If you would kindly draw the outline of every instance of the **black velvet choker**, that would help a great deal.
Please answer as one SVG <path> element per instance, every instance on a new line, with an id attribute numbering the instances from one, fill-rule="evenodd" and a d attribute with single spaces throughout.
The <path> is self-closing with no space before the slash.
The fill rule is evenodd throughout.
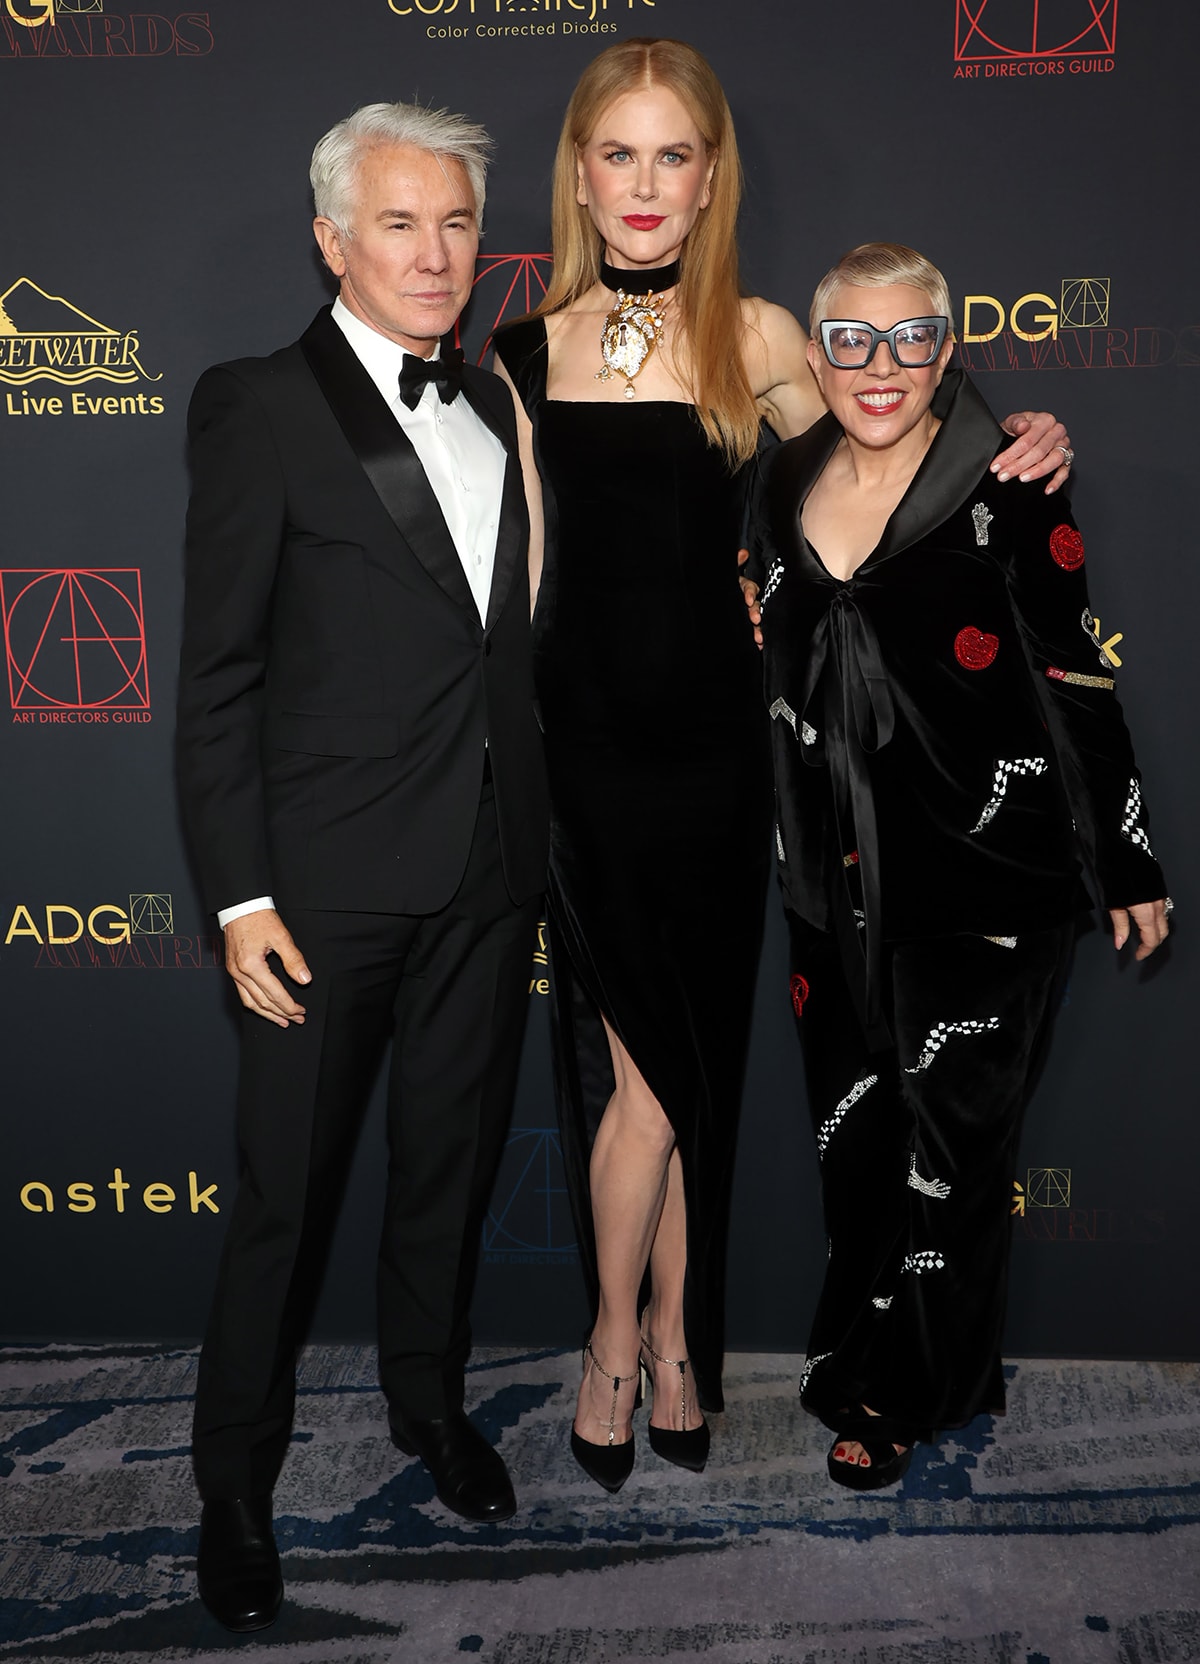
<path id="1" fill-rule="evenodd" d="M 642 270 L 627 270 L 613 267 L 601 255 L 600 268 L 600 279 L 603 285 L 614 292 L 623 291 L 627 294 L 641 295 L 662 293 L 674 287 L 678 282 L 680 270 L 679 259 L 661 268 Z"/>

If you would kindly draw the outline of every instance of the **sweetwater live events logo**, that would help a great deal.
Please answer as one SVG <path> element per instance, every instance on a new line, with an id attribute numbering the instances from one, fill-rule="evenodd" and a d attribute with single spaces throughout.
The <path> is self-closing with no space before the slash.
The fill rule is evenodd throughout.
<path id="1" fill-rule="evenodd" d="M 95 900 L 75 897 L 70 901 L 19 900 L 4 905 L 2 948 L 10 953 L 24 953 L 33 969 L 70 970 L 207 970 L 224 968 L 224 951 L 221 937 L 177 930 L 171 892 L 133 892 L 116 899 Z"/>
<path id="2" fill-rule="evenodd" d="M 151 721 L 145 622 L 140 568 L 81 569 L 0 568 L 0 613 L 13 725 L 89 727 L 147 724 Z"/>
<path id="3" fill-rule="evenodd" d="M 612 36 L 621 32 L 621 22 L 657 23 L 657 18 L 646 15 L 657 10 L 661 0 L 382 0 L 396 16 L 424 24 L 423 35 L 432 40 L 499 39 L 514 41 L 575 36 Z"/>
<path id="4" fill-rule="evenodd" d="M 0 0 L 0 59 L 113 59 L 203 56 L 213 51 L 214 41 L 207 11 L 187 11 L 169 16 L 132 7 L 130 0 Z"/>
<path id="5" fill-rule="evenodd" d="M 3 413 L 10 418 L 128 416 L 163 415 L 166 406 L 161 395 L 145 393 L 137 384 L 160 382 L 162 373 L 152 374 L 140 362 L 141 344 L 137 330 L 119 328 L 100 322 L 61 296 L 50 294 L 28 278 L 18 278 L 0 296 L 0 389 L 4 395 Z"/>
<path id="6" fill-rule="evenodd" d="M 1024 1182 L 1015 1180 L 1011 1210 L 1014 1220 L 1014 1241 L 1041 1244 L 1084 1244 L 1105 1243 L 1155 1245 L 1167 1241 L 1167 1215 L 1161 1208 L 1113 1208 L 1090 1205 L 1073 1194 L 1072 1169 L 1059 1167 L 1028 1168 Z"/>
<path id="7" fill-rule="evenodd" d="M 1111 279 L 1102 275 L 1075 275 L 1019 295 L 969 294 L 962 299 L 958 359 L 970 371 L 1066 369 L 1120 369 L 1200 366 L 1200 324 L 1169 327 L 1131 323 L 1120 308 L 1115 307 Z"/>
<path id="8" fill-rule="evenodd" d="M 1118 0 L 956 0 L 955 59 L 954 78 L 964 80 L 1008 78 L 1015 79 L 1110 73 L 1115 69 L 1116 31 Z"/>

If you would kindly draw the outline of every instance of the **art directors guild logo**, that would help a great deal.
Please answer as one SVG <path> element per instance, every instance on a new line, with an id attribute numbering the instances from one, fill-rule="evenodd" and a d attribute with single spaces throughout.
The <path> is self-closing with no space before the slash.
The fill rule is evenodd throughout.
<path id="1" fill-rule="evenodd" d="M 424 35 L 433 40 L 564 38 L 570 36 L 607 36 L 619 34 L 621 20 L 646 18 L 646 8 L 655 9 L 660 0 L 385 0 L 389 10 L 396 16 L 425 23 Z"/>
<path id="2" fill-rule="evenodd" d="M 1147 1245 L 1165 1243 L 1168 1235 L 1166 1214 L 1162 1209 L 1129 1207 L 1111 1208 L 1081 1205 L 1078 1196 L 1073 1196 L 1072 1169 L 1059 1167 L 1028 1168 L 1024 1182 L 1015 1180 L 1011 1211 L 1014 1218 L 1014 1241 L 1041 1244 L 1080 1244 L 1109 1243 Z"/>
<path id="3" fill-rule="evenodd" d="M 956 0 L 955 79 L 1027 78 L 1110 73 L 1115 69 L 1117 0 Z"/>
<path id="4" fill-rule="evenodd" d="M 29 726 L 64 725 L 74 727 L 145 724 L 151 721 L 147 667 L 146 636 L 140 569 L 21 569 L 0 569 L 0 612 L 13 723 Z"/>
<path id="5" fill-rule="evenodd" d="M 185 57 L 208 55 L 214 47 L 208 11 L 187 11 L 171 16 L 143 10 L 130 10 L 129 0 L 0 0 L 0 59 L 35 59 Z"/>
<path id="6" fill-rule="evenodd" d="M 62 297 L 51 295 L 24 276 L 0 294 L 0 384 L 5 396 L 4 413 L 9 417 L 115 416 L 162 415 L 165 408 L 163 397 L 142 391 L 113 394 L 93 385 L 98 382 L 129 390 L 141 382 L 158 382 L 162 374 L 151 375 L 140 362 L 141 343 L 136 330 L 121 330 L 99 322 Z M 61 395 L 46 390 L 45 383 L 65 389 Z"/>

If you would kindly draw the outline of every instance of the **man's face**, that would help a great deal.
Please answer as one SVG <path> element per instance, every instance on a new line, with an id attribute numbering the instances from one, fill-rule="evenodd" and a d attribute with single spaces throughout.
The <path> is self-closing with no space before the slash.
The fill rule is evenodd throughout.
<path id="1" fill-rule="evenodd" d="M 364 152 L 359 162 L 351 221 L 354 235 L 344 238 L 330 220 L 318 216 L 313 229 L 327 265 L 340 280 L 342 302 L 365 323 L 413 353 L 426 358 L 457 319 L 471 291 L 478 245 L 474 197 L 467 174 L 459 162 L 409 145 L 381 145 Z"/>

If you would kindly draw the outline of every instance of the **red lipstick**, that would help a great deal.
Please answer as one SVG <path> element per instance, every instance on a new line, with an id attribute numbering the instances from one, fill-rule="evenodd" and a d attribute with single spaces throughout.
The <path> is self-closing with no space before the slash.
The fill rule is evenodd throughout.
<path id="1" fill-rule="evenodd" d="M 665 216 L 637 214 L 623 216 L 623 221 L 633 229 L 640 231 L 652 231 L 664 222 Z"/>

